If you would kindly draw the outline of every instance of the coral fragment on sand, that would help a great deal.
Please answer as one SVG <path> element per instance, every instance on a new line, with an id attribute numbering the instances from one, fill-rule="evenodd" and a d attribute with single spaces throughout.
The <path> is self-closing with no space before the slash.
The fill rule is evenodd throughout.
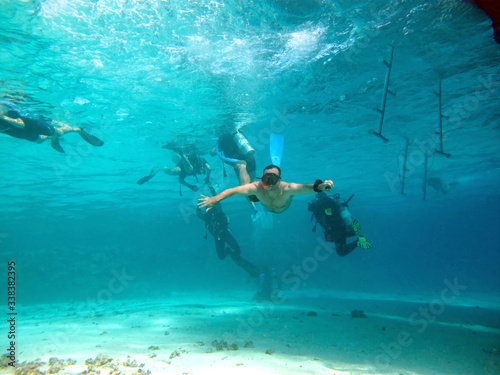
<path id="1" fill-rule="evenodd" d="M 363 310 L 354 310 L 350 312 L 352 318 L 366 318 L 368 317 L 364 314 Z"/>

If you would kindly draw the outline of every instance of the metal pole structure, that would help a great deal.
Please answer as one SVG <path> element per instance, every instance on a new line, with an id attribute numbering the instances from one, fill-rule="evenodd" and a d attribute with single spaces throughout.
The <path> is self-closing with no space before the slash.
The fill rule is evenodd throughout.
<path id="1" fill-rule="evenodd" d="M 434 91 L 434 93 L 438 96 L 439 100 L 439 133 L 438 133 L 440 137 L 440 150 L 436 149 L 435 148 L 435 152 L 449 158 L 451 157 L 451 154 L 447 153 L 444 152 L 443 147 L 443 126 L 442 117 L 443 119 L 442 110 L 442 80 L 440 80 L 439 83 L 439 92 Z"/>
<path id="2" fill-rule="evenodd" d="M 387 94 L 389 93 L 394 96 L 395 92 L 391 91 L 389 88 L 390 78 L 392 69 L 392 65 L 394 52 L 394 46 L 392 46 L 391 52 L 390 61 L 382 60 L 382 62 L 386 65 L 388 69 L 386 73 L 384 89 L 384 93 L 382 99 L 381 107 L 379 108 L 375 107 L 374 109 L 381 114 L 378 133 L 374 129 L 369 129 L 368 133 L 376 136 L 381 139 L 386 143 L 388 143 L 389 139 L 382 135 L 382 130 L 385 116 L 385 112 L 387 99 Z"/>
<path id="3" fill-rule="evenodd" d="M 425 202 L 426 198 L 427 182 L 428 170 L 428 155 L 426 151 L 425 155 L 424 174 L 424 179 L 422 188 L 423 190 L 423 199 Z"/>
<path id="4" fill-rule="evenodd" d="M 403 165 L 402 179 L 401 183 L 402 183 L 401 193 L 403 196 L 405 187 L 406 172 L 407 168 L 406 169 L 408 152 L 409 145 L 409 141 L 410 140 L 406 139 L 405 153 Z"/>

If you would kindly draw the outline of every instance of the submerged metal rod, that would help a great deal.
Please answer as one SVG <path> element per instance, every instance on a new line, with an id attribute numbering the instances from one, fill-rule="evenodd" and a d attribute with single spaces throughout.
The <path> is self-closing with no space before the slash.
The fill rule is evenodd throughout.
<path id="1" fill-rule="evenodd" d="M 438 96 L 439 118 L 439 127 L 440 145 L 440 149 L 435 149 L 436 153 L 440 154 L 450 159 L 451 155 L 452 154 L 446 153 L 444 152 L 443 145 L 443 125 L 442 118 L 443 118 L 442 111 L 442 80 L 440 80 L 439 83 L 439 90 L 438 92 L 434 91 L 434 93 Z"/>
<path id="2" fill-rule="evenodd" d="M 427 182 L 428 166 L 428 155 L 426 151 L 425 155 L 424 174 L 424 179 L 422 188 L 423 190 L 423 199 L 425 202 L 426 198 Z"/>
<path id="3" fill-rule="evenodd" d="M 382 62 L 388 67 L 386 74 L 384 87 L 384 91 L 380 108 L 373 108 L 381 114 L 378 133 L 372 129 L 369 130 L 369 134 L 375 135 L 381 139 L 386 143 L 388 143 L 389 139 L 383 136 L 382 133 L 383 125 L 385 117 L 385 113 L 387 98 L 388 93 L 395 96 L 395 93 L 389 89 L 390 78 L 392 69 L 392 65 L 394 52 L 394 46 L 392 46 L 391 52 L 390 61 L 386 61 L 385 58 Z"/>
<path id="4" fill-rule="evenodd" d="M 444 156 L 448 158 L 452 157 L 451 156 L 451 154 L 450 153 L 446 153 L 436 149 L 435 151 L 436 153 Z"/>
<path id="5" fill-rule="evenodd" d="M 376 132 L 372 129 L 369 129 L 368 133 L 372 135 L 374 135 L 379 138 L 383 140 L 386 143 L 390 142 L 389 141 L 389 139 L 384 136 L 380 133 Z"/>
<path id="6" fill-rule="evenodd" d="M 407 157 L 408 153 L 409 143 L 408 139 L 406 139 L 405 153 L 403 166 L 402 181 L 401 180 L 402 186 L 401 193 L 403 196 L 405 187 L 406 172 L 407 168 L 406 169 L 407 161 Z"/>
<path id="7" fill-rule="evenodd" d="M 439 119 L 440 139 L 440 144 L 441 150 L 439 151 L 443 152 L 443 132 L 442 113 L 442 80 L 439 80 L 439 88 L 438 99 L 439 115 Z"/>
<path id="8" fill-rule="evenodd" d="M 382 133 L 382 129 L 385 116 L 385 111 L 387 99 L 387 95 L 389 91 L 389 85 L 392 68 L 393 57 L 394 51 L 394 45 L 391 50 L 391 54 L 390 61 L 383 60 L 383 62 L 388 68 L 386 75 L 384 87 L 384 92 L 383 96 L 380 110 L 381 112 L 381 117 L 379 127 L 379 131 L 380 135 Z"/>

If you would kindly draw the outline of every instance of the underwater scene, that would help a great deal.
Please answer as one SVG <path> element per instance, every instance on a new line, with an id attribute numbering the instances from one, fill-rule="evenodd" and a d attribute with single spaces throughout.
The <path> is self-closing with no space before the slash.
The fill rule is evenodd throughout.
<path id="1" fill-rule="evenodd" d="M 498 5 L 495 1 L 339 0 L 5 0 L 0 2 L 0 265 L 4 282 L 0 326 L 0 374 L 87 374 L 116 375 L 149 374 L 280 374 L 500 375 L 500 47 Z"/>

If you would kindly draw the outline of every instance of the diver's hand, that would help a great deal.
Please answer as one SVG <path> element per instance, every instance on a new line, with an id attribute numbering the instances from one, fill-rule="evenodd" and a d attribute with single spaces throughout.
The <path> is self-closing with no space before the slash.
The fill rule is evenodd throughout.
<path id="1" fill-rule="evenodd" d="M 210 197 L 202 195 L 201 196 L 199 199 L 198 207 L 206 207 L 206 209 L 207 211 L 211 209 L 217 202 L 214 197 Z"/>
<path id="2" fill-rule="evenodd" d="M 370 242 L 368 242 L 364 236 L 360 236 L 358 237 L 357 246 L 359 247 L 366 250 L 366 249 L 370 249 L 372 246 Z"/>
<path id="3" fill-rule="evenodd" d="M 322 183 L 318 185 L 318 189 L 322 191 L 323 192 L 330 192 L 331 188 L 334 186 L 332 181 L 331 180 L 327 180 Z"/>

